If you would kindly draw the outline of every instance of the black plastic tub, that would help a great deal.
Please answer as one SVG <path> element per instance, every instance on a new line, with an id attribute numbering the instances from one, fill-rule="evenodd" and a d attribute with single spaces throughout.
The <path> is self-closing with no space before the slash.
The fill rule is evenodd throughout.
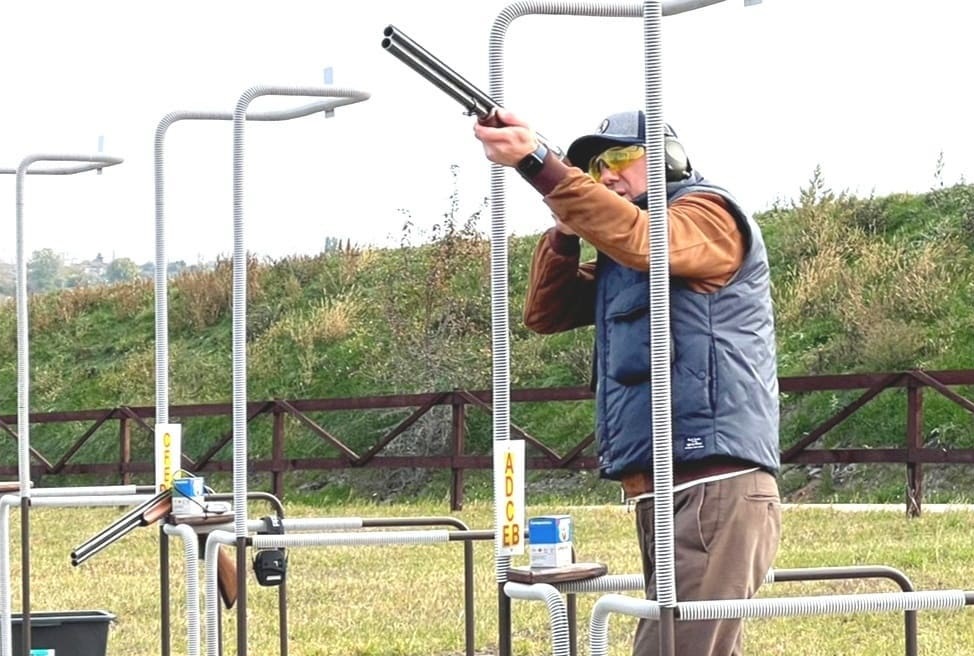
<path id="1" fill-rule="evenodd" d="M 44 650 L 55 650 L 49 656 L 106 656 L 108 633 L 109 626 L 116 616 L 106 611 L 98 610 L 83 610 L 85 611 L 30 612 L 31 637 L 30 641 L 31 651 L 44 654 Z M 13 656 L 21 656 L 23 652 L 23 644 L 22 640 L 23 626 L 22 614 L 13 614 L 11 618 Z"/>

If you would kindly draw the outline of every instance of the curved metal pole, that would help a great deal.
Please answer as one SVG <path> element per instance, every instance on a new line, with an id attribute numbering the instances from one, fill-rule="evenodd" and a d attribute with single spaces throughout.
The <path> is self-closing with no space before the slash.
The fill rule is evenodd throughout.
<path id="1" fill-rule="evenodd" d="M 167 273 L 168 265 L 165 230 L 165 202 L 164 167 L 165 138 L 170 126 L 177 122 L 189 120 L 232 121 L 234 116 L 232 112 L 181 110 L 169 113 L 161 119 L 155 131 L 154 150 L 155 194 L 155 310 L 156 324 L 155 328 L 156 346 L 156 423 L 169 423 L 169 386 L 168 367 L 169 347 L 168 324 Z M 290 109 L 248 113 L 246 119 L 252 121 L 283 121 L 319 113 L 330 116 L 335 108 L 357 101 L 351 98 L 335 98 L 311 103 Z"/>
<path id="2" fill-rule="evenodd" d="M 768 574 L 768 580 L 775 582 L 835 580 L 859 578 L 885 578 L 891 580 L 897 584 L 903 592 L 910 592 L 915 591 L 913 584 L 904 573 L 894 568 L 886 566 L 850 566 L 848 567 L 802 568 L 783 570 L 771 570 Z M 918 656 L 918 619 L 916 610 L 904 610 L 905 656 Z"/>
<path id="3" fill-rule="evenodd" d="M 0 656 L 12 656 L 11 598 L 9 564 L 10 560 L 9 547 L 9 509 L 16 505 L 21 505 L 21 498 L 19 494 L 12 493 L 0 496 Z M 35 490 L 32 499 L 32 505 L 52 507 L 92 507 L 136 504 L 143 498 L 136 493 L 127 494 L 121 491 L 115 493 L 108 488 L 100 491 L 95 488 L 77 488 L 81 492 L 68 488 L 60 489 L 50 488 Z"/>
<path id="4" fill-rule="evenodd" d="M 64 168 L 62 173 L 80 172 L 112 166 L 121 163 L 123 159 L 104 155 L 58 154 L 36 154 L 25 157 L 16 170 L 16 205 L 17 311 L 18 378 L 18 410 L 19 481 L 22 497 L 30 498 L 29 445 L 29 373 L 26 262 L 24 255 L 24 227 L 23 223 L 24 193 L 24 179 L 31 166 L 38 162 L 85 162 L 85 166 Z"/>
<path id="5" fill-rule="evenodd" d="M 70 175 L 95 170 L 99 171 L 105 167 L 105 164 L 97 162 L 92 162 L 68 166 L 50 167 L 26 171 L 28 175 Z M 17 169 L 12 169 L 0 168 L 0 174 L 17 174 Z"/>
<path id="6" fill-rule="evenodd" d="M 165 228 L 165 200 L 164 167 L 165 138 L 171 125 L 184 120 L 233 121 L 233 112 L 185 110 L 170 112 L 162 118 L 156 128 L 154 146 L 155 232 L 155 337 L 156 407 L 155 420 L 157 424 L 169 424 L 169 342 L 168 319 L 168 263 Z M 247 113 L 246 120 L 261 121 L 283 121 L 323 112 L 329 118 L 337 107 L 358 102 L 358 97 L 335 97 L 289 109 Z M 160 600 L 161 608 L 161 637 L 164 652 L 170 643 L 168 615 L 169 595 L 163 594 Z M 286 627 L 286 616 L 282 614 L 282 626 Z M 286 644 L 282 644 L 282 654 L 286 654 Z M 282 628 L 282 635 L 286 633 L 287 628 Z M 181 463 L 176 463 L 175 467 L 180 468 Z M 281 595 L 283 600 L 284 591 L 282 586 Z M 283 509 L 278 513 L 283 516 Z"/>
<path id="7" fill-rule="evenodd" d="M 30 503 L 29 390 L 28 320 L 27 303 L 26 262 L 24 255 L 23 215 L 24 179 L 31 166 L 38 162 L 80 162 L 92 164 L 91 166 L 67 167 L 60 174 L 69 174 L 113 166 L 123 162 L 121 158 L 104 155 L 64 154 L 34 154 L 26 156 L 17 168 L 16 177 L 16 204 L 17 308 L 18 388 L 17 416 L 18 420 L 18 465 L 21 499 L 22 521 L 21 528 L 22 554 L 23 654 L 27 656 L 30 650 L 30 561 L 29 542 L 30 530 L 29 513 Z"/>
<path id="8" fill-rule="evenodd" d="M 790 582 L 825 581 L 858 579 L 887 579 L 898 585 L 903 592 L 914 592 L 913 584 L 903 572 L 888 566 L 863 566 L 775 569 L 769 571 L 763 581 L 767 584 Z M 645 586 L 643 574 L 630 574 L 606 575 L 599 577 L 551 584 L 561 593 L 567 595 L 569 602 L 576 593 L 601 593 L 643 590 Z M 918 653 L 917 638 L 917 610 L 904 610 L 905 634 L 905 656 L 914 656 Z M 608 619 L 607 613 L 604 618 L 593 619 L 592 627 L 591 652 L 593 656 L 604 654 L 607 649 L 604 630 Z M 505 590 L 512 598 L 539 599 L 537 593 L 531 592 L 528 585 L 509 583 Z M 575 622 L 570 608 L 553 607 L 549 604 L 549 613 L 567 612 L 568 630 L 572 632 Z M 575 654 L 576 646 L 573 638 L 570 645 L 571 653 Z M 552 627 L 556 625 L 556 618 L 551 618 Z M 654 609 L 654 619 L 659 620 Z"/>
<path id="9" fill-rule="evenodd" d="M 234 244 L 232 286 L 233 310 L 232 314 L 233 414 L 234 469 L 233 474 L 234 508 L 234 531 L 236 539 L 238 580 L 237 635 L 238 656 L 245 656 L 247 652 L 246 617 L 246 589 L 247 581 L 246 538 L 247 459 L 246 376 L 246 288 L 247 256 L 244 237 L 243 202 L 244 145 L 245 127 L 250 103 L 259 97 L 271 95 L 281 96 L 330 97 L 347 98 L 349 103 L 367 100 L 371 94 L 353 89 L 332 87 L 304 87 L 254 86 L 242 93 L 235 107 L 233 118 L 233 226 Z"/>
<path id="10" fill-rule="evenodd" d="M 491 30 L 489 50 L 490 70 L 490 95 L 498 104 L 504 105 L 503 62 L 504 37 L 511 22 L 520 16 L 537 14 L 643 18 L 646 35 L 644 40 L 647 56 L 646 80 L 648 149 L 661 163 L 650 167 L 650 189 L 657 188 L 661 194 L 666 186 L 652 182 L 656 176 L 662 176 L 662 127 L 658 37 L 659 17 L 678 14 L 716 4 L 724 0 L 680 0 L 636 2 L 579 2 L 555 0 L 527 0 L 508 5 L 497 17 Z M 491 252 L 493 385 L 493 429 L 495 442 L 509 439 L 509 361 L 508 254 L 507 250 L 505 188 L 503 167 L 491 164 L 490 201 L 492 216 Z M 653 368 L 653 425 L 665 424 L 663 432 L 654 431 L 654 444 L 665 445 L 667 451 L 661 463 L 657 457 L 657 518 L 672 522 L 672 458 L 669 452 L 669 373 L 667 352 L 663 395 L 656 390 L 658 366 Z M 503 593 L 510 557 L 500 554 L 499 546 L 494 558 L 499 591 L 499 651 L 502 656 L 510 655 L 510 607 Z M 663 541 L 657 540 L 657 550 L 663 558 L 659 561 L 658 587 L 664 604 L 675 604 L 672 530 L 663 526 Z M 653 288 L 654 269 L 659 269 L 661 257 L 664 275 L 666 271 L 666 211 L 660 211 L 658 194 L 650 194 L 650 217 L 660 216 L 664 238 L 658 240 L 663 245 L 650 254 L 650 295 L 653 300 L 661 293 Z M 669 344 L 669 335 L 655 336 L 657 332 L 669 330 L 668 322 L 651 322 L 652 344 Z M 495 518 L 497 511 L 499 482 L 495 471 Z M 668 287 L 668 276 L 661 277 L 657 286 Z M 664 612 L 664 623 L 672 622 L 672 614 Z M 651 221 L 650 232 L 658 232 L 660 228 Z M 755 4 L 761 0 L 745 0 L 745 4 Z M 651 354 L 653 363 L 659 359 L 656 354 Z M 662 197 L 662 206 L 665 210 L 665 192 Z M 662 294 L 665 304 L 669 296 Z"/>

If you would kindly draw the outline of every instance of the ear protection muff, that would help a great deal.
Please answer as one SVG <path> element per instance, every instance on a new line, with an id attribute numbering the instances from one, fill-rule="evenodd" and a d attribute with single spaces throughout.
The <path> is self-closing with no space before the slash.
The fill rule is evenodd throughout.
<path id="1" fill-rule="evenodd" d="M 682 144 L 678 141 L 675 134 L 672 129 L 667 125 L 664 130 L 664 143 L 666 178 L 666 182 L 676 182 L 687 178 L 691 175 L 692 168 Z"/>

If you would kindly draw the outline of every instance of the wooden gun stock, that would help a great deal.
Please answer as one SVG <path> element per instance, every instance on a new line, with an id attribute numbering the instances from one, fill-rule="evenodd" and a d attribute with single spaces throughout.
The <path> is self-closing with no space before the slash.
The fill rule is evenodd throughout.
<path id="1" fill-rule="evenodd" d="M 163 519 L 171 513 L 172 505 L 172 501 L 171 496 L 165 496 L 155 505 L 145 510 L 140 517 L 140 526 L 150 526 Z"/>
<path id="2" fill-rule="evenodd" d="M 218 551 L 217 572 L 219 593 L 227 609 L 232 608 L 238 596 L 237 573 L 236 558 L 232 550 L 220 545 Z"/>

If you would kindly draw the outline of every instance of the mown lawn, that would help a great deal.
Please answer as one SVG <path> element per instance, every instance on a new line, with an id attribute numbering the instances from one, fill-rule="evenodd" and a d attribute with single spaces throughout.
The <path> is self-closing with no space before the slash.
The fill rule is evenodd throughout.
<path id="1" fill-rule="evenodd" d="M 462 546 L 456 542 L 441 545 L 348 547 L 296 547 L 289 550 L 288 589 L 289 651 L 293 656 L 460 655 L 464 648 Z M 159 653 L 158 530 L 140 528 L 76 568 L 70 565 L 70 551 L 123 513 L 122 509 L 36 509 L 31 512 L 31 591 L 33 611 L 104 609 L 118 616 L 110 630 L 108 652 L 110 656 L 142 656 Z M 902 570 L 919 590 L 974 589 L 974 512 L 929 513 L 911 520 L 899 512 L 848 513 L 824 509 L 786 511 L 783 541 L 776 568 L 817 567 L 847 565 L 886 565 Z M 903 617 L 899 612 L 754 620 L 747 622 L 746 654 L 791 656 L 904 654 Z M 638 572 L 632 515 L 617 506 L 586 507 L 549 505 L 529 507 L 528 514 L 571 513 L 576 525 L 576 546 L 580 560 L 606 562 L 611 574 Z M 962 610 L 920 612 L 919 643 L 922 656 L 974 655 L 974 607 Z M 476 598 L 476 647 L 478 655 L 497 652 L 497 602 L 492 543 L 478 540 L 474 545 Z M 248 586 L 248 654 L 279 654 L 277 589 L 260 587 L 251 574 Z M 513 604 L 513 646 L 516 656 L 551 654 L 548 614 L 543 603 L 516 600 Z M 286 504 L 287 517 L 426 517 L 446 515 L 442 504 L 329 506 Z M 897 587 L 886 580 L 821 583 L 778 583 L 764 587 L 763 596 L 896 591 Z M 182 549 L 174 540 L 171 547 L 172 654 L 186 654 Z M 627 655 L 636 620 L 615 614 L 610 618 L 610 655 Z M 20 611 L 19 513 L 14 511 L 11 524 L 11 582 L 14 612 Z M 475 529 L 491 529 L 492 505 L 480 502 L 451 515 Z M 587 622 L 597 595 L 579 595 L 580 654 L 588 654 Z M 236 654 L 236 612 L 222 612 L 224 653 Z M 266 515 L 267 508 L 255 505 L 250 516 Z M 514 564 L 526 564 L 527 556 L 514 558 Z"/>

